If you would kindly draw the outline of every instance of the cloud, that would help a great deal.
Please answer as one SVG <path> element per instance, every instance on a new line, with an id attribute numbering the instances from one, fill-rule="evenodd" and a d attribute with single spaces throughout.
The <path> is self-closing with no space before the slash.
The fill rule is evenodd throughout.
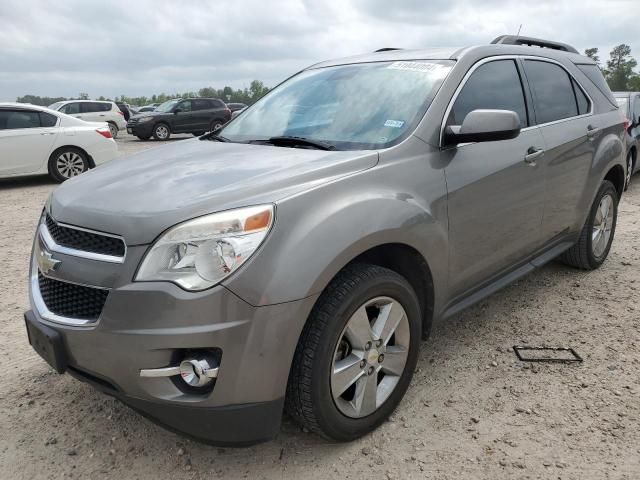
<path id="1" fill-rule="evenodd" d="M 78 0 L 55 2 L 40 0 L 3 0 L 0 4 L 0 57 L 0 100 L 12 100 L 24 94 L 73 96 L 86 91 L 92 96 L 143 95 L 194 90 L 204 86 L 246 86 L 254 78 L 273 85 L 304 67 L 321 60 L 371 51 L 384 46 L 415 48 L 486 43 L 500 34 L 515 33 L 522 22 L 524 35 L 552 38 L 573 44 L 580 49 L 597 45 L 601 50 L 601 58 L 605 60 L 612 45 L 628 43 L 640 58 L 640 13 L 634 0 L 614 0 L 607 3 L 594 0 L 537 1 L 503 0 L 472 1 L 468 0 L 410 0 L 391 2 L 387 0 L 270 0 L 243 0 L 207 2 L 183 2 L 158 0 L 112 1 L 100 4 Z"/>

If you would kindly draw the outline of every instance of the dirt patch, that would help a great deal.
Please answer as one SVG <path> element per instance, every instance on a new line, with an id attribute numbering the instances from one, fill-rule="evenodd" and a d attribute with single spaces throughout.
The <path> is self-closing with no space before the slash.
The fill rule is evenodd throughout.
<path id="1" fill-rule="evenodd" d="M 0 477 L 10 479 L 71 478 L 201 479 L 210 478 L 287 479 L 366 478 L 375 479 L 435 478 L 441 479 L 488 478 L 639 479 L 640 473 L 640 179 L 639 175 L 620 205 L 618 229 L 609 258 L 600 270 L 585 273 L 552 263 L 447 322 L 435 326 L 431 340 L 423 344 L 417 371 L 406 397 L 390 421 L 368 437 L 349 444 L 332 444 L 302 431 L 286 418 L 277 440 L 248 449 L 222 449 L 195 443 L 159 428 L 125 406 L 64 375 L 57 375 L 29 348 L 21 314 L 28 306 L 27 291 L 28 257 L 38 215 L 49 192 L 56 186 L 44 177 L 0 182 L 0 245 L 4 274 L 0 278 L 0 438 Z M 585 360 L 579 364 L 529 364 L 518 361 L 511 349 L 514 344 L 572 346 Z M 124 153 L 157 146 L 159 142 L 140 142 L 125 135 L 119 142 Z"/>

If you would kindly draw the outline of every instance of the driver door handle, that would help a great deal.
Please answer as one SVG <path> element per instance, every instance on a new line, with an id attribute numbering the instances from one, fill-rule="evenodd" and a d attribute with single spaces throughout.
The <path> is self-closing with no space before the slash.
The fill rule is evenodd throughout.
<path id="1" fill-rule="evenodd" d="M 530 147 L 527 151 L 527 153 L 524 158 L 525 163 L 529 164 L 530 165 L 534 165 L 536 164 L 536 160 L 544 156 L 545 152 L 543 149 L 538 148 L 534 147 Z"/>

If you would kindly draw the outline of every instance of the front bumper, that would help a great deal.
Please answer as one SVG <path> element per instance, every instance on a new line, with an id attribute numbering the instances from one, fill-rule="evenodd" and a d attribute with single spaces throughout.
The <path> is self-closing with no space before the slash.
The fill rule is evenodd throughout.
<path id="1" fill-rule="evenodd" d="M 43 318 L 38 311 L 31 291 L 32 310 L 26 313 L 27 321 L 37 322 L 58 333 L 64 346 L 66 372 L 119 399 L 162 425 L 206 442 L 221 445 L 246 445 L 270 439 L 278 433 L 290 365 L 300 332 L 316 297 L 283 304 L 259 307 L 251 306 L 222 286 L 198 293 L 187 292 L 170 283 L 150 282 L 125 284 L 111 289 L 100 317 L 96 323 L 89 326 L 64 325 Z M 222 352 L 218 376 L 212 390 L 202 394 L 181 388 L 179 377 L 148 378 L 140 377 L 140 369 L 157 368 L 175 365 L 181 352 L 214 347 Z M 59 259 L 67 256 L 55 253 Z"/>
<path id="2" fill-rule="evenodd" d="M 127 132 L 133 135 L 143 137 L 150 137 L 153 132 L 154 121 L 147 121 L 149 122 L 136 123 L 127 122 L 126 127 Z"/>

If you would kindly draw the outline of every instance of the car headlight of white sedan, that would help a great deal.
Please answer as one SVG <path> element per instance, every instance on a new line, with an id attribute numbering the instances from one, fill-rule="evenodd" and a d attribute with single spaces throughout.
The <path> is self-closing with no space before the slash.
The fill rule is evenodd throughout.
<path id="1" fill-rule="evenodd" d="M 170 281 L 189 291 L 200 291 L 214 286 L 236 270 L 254 253 L 266 237 L 274 221 L 274 205 L 263 205 L 226 211 L 204 216 L 176 225 L 164 233 L 153 245 L 144 258 L 135 278 L 136 281 Z"/>

